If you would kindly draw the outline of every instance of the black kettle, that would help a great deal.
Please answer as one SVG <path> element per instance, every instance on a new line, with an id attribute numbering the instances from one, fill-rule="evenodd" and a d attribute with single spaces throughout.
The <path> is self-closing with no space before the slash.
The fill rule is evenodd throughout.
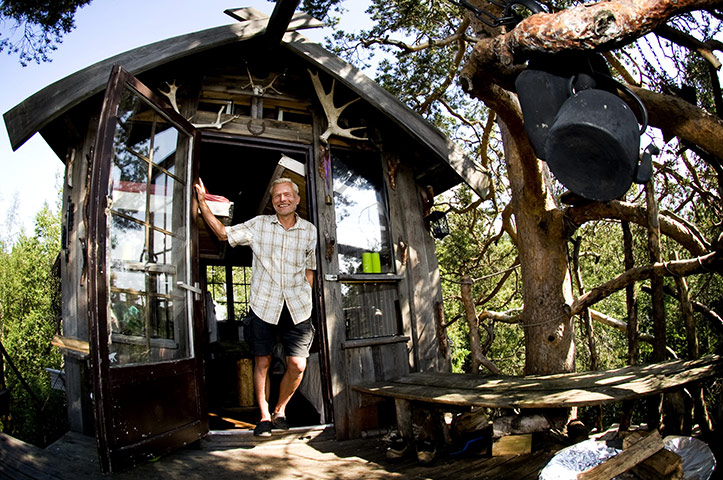
<path id="1" fill-rule="evenodd" d="M 542 70 L 533 65 L 517 77 L 516 86 L 523 114 L 525 128 L 536 155 L 547 162 L 551 171 L 566 188 L 584 198 L 600 201 L 606 201 L 622 197 L 634 181 L 645 184 L 652 174 L 652 149 L 647 149 L 641 166 L 638 160 L 641 135 L 647 127 L 647 112 L 643 103 L 632 91 L 611 77 L 604 60 L 598 53 L 583 58 L 562 56 L 551 66 L 547 63 Z M 618 89 L 634 102 L 641 117 L 640 128 L 636 115 L 630 107 L 617 93 Z"/>

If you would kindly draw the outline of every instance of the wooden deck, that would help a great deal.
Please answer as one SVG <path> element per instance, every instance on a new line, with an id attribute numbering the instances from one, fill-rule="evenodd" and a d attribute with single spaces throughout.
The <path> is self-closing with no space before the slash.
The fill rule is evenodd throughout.
<path id="1" fill-rule="evenodd" d="M 284 434 L 276 433 L 269 439 L 256 439 L 249 431 L 237 432 L 212 431 L 199 448 L 186 448 L 130 471 L 112 475 L 113 479 L 131 480 L 174 479 L 312 479 L 316 480 L 337 479 L 457 479 L 498 479 L 533 480 L 553 455 L 555 451 L 543 451 L 527 455 L 498 457 L 476 456 L 453 456 L 443 451 L 430 466 L 419 465 L 413 455 L 397 461 L 391 461 L 385 458 L 385 446 L 380 437 L 339 442 L 334 439 L 333 427 L 311 429 L 295 429 Z M 37 448 L 0 433 L 0 477 L 16 480 L 77 480 L 101 478 L 93 438 L 71 432 L 46 449 Z"/>

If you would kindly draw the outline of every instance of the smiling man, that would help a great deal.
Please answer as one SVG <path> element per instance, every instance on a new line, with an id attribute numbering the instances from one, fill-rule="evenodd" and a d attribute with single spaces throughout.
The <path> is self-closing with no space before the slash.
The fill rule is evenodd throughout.
<path id="1" fill-rule="evenodd" d="M 255 395 L 260 411 L 260 420 L 253 432 L 258 436 L 270 436 L 272 428 L 289 429 L 285 413 L 286 406 L 301 382 L 314 334 L 314 328 L 311 321 L 313 272 L 316 268 L 316 251 L 317 231 L 313 225 L 296 214 L 300 199 L 298 187 L 290 178 L 279 178 L 272 183 L 270 193 L 275 215 L 259 215 L 243 223 L 226 227 L 213 215 L 205 199 L 205 189 L 200 179 L 195 187 L 201 213 L 208 226 L 221 241 L 228 241 L 231 246 L 248 245 L 253 251 L 250 297 L 250 318 L 248 340 L 255 359 L 254 374 Z M 281 380 L 278 399 L 272 415 L 269 406 L 269 371 L 272 350 L 276 342 L 282 343 L 286 360 L 286 370 Z"/>

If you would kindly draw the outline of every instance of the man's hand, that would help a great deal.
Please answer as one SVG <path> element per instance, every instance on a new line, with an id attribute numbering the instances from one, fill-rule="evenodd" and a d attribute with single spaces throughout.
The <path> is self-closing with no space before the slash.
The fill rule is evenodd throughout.
<path id="1" fill-rule="evenodd" d="M 202 180 L 199 178 L 197 183 L 194 184 L 194 187 L 198 201 L 201 214 L 202 217 L 210 229 L 216 236 L 219 240 L 224 241 L 228 240 L 224 225 L 213 215 L 206 201 L 205 196 L 207 192 Z"/>
<path id="2" fill-rule="evenodd" d="M 199 204 L 204 203 L 205 205 L 206 201 L 205 199 L 206 189 L 201 178 L 199 178 L 197 183 L 194 186 Z"/>

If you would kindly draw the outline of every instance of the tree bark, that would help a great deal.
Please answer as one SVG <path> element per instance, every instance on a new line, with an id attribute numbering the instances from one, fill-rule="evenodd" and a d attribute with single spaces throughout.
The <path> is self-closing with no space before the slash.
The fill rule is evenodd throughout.
<path id="1" fill-rule="evenodd" d="M 710 8 L 721 4 L 720 0 L 680 0 L 673 2 L 666 0 L 612 0 L 604 2 L 586 3 L 554 13 L 539 13 L 528 17 L 507 33 L 490 38 L 481 40 L 475 47 L 471 60 L 476 63 L 510 65 L 521 62 L 535 53 L 544 54 L 582 50 L 599 51 L 609 50 L 625 45 L 663 25 L 672 16 L 690 11 Z"/>
<path id="2" fill-rule="evenodd" d="M 553 198 L 544 181 L 543 164 L 534 156 L 526 136 L 514 135 L 508 123 L 500 123 L 512 189 L 512 204 L 516 222 L 518 238 L 525 240 L 518 244 L 522 278 L 524 310 L 522 314 L 526 349 L 525 374 L 544 374 L 574 371 L 574 337 L 573 322 L 567 306 L 572 300 L 572 287 L 569 275 L 564 218 L 561 211 L 556 208 Z M 517 123 L 521 130 L 521 123 L 518 118 Z"/>

